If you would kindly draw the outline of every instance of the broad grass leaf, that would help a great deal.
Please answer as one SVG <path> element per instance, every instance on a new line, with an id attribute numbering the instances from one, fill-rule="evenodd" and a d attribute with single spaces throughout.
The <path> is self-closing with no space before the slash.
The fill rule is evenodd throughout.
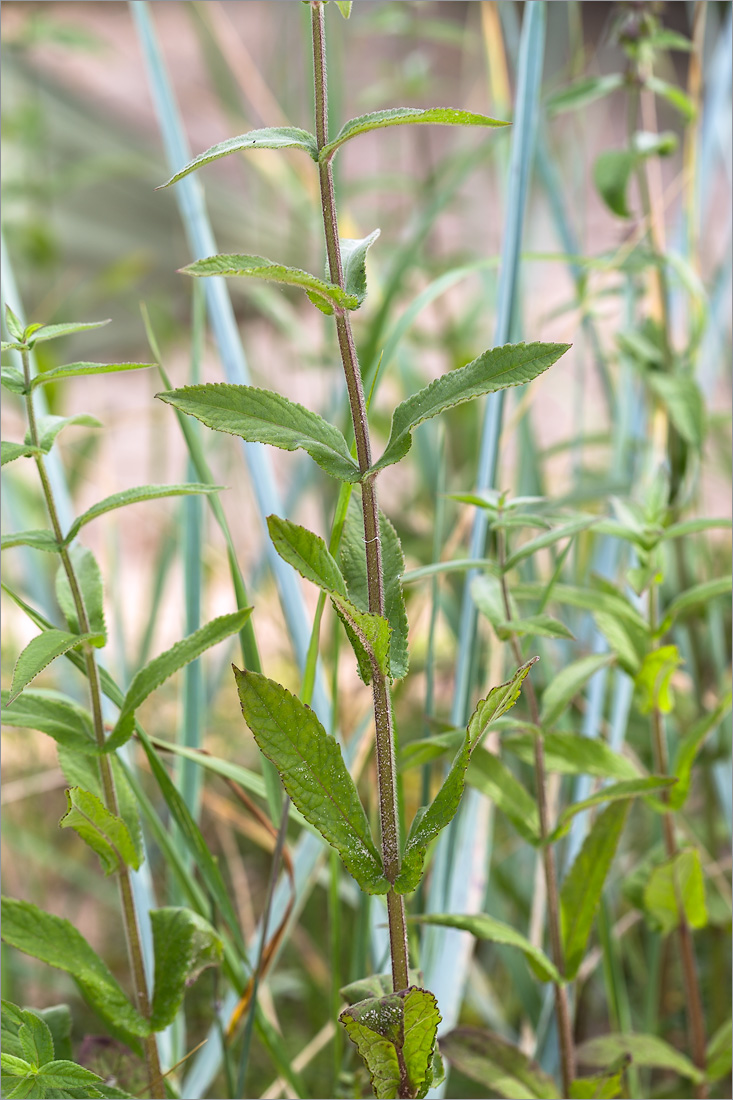
<path id="1" fill-rule="evenodd" d="M 562 668 L 545 689 L 542 696 L 540 723 L 543 729 L 550 727 L 555 723 L 593 674 L 604 668 L 614 659 L 612 655 L 606 654 L 582 658 Z"/>
<path id="2" fill-rule="evenodd" d="M 82 413 L 67 417 L 50 414 L 38 418 L 37 426 L 40 450 L 46 453 L 50 451 L 58 434 L 68 426 L 103 427 L 102 423 L 96 418 L 88 414 Z M 30 445 L 30 439 L 26 436 L 26 445 Z"/>
<path id="3" fill-rule="evenodd" d="M 150 1034 L 150 1025 L 135 1009 L 105 964 L 71 922 L 46 912 L 29 902 L 2 898 L 2 939 L 19 950 L 71 975 L 89 1004 L 103 1019 L 112 1033 L 126 1041 Z"/>
<path id="4" fill-rule="evenodd" d="M 80 635 L 53 629 L 44 632 L 32 639 L 19 656 L 15 666 L 8 703 L 12 704 L 15 699 L 32 680 L 55 659 L 70 650 L 87 642 L 99 643 L 100 636 L 90 633 Z"/>
<path id="5" fill-rule="evenodd" d="M 427 924 L 451 927 L 467 931 L 477 938 L 518 948 L 531 964 L 534 972 L 543 981 L 551 981 L 562 985 L 563 979 L 554 964 L 540 948 L 532 944 L 529 940 L 510 925 L 485 914 L 442 914 L 431 913 L 409 919 Z"/>
<path id="6" fill-rule="evenodd" d="M 661 789 L 673 787 L 676 779 L 668 776 L 649 776 L 642 778 L 627 780 L 603 788 L 587 798 L 568 806 L 559 817 L 557 825 L 549 838 L 549 842 L 554 842 L 566 834 L 569 829 L 572 819 L 578 814 L 595 806 L 608 802 L 621 801 L 647 795 Z"/>
<path id="7" fill-rule="evenodd" d="M 472 755 L 466 775 L 466 781 L 473 787 L 487 796 L 510 821 L 520 835 L 531 844 L 538 845 L 540 840 L 539 819 L 535 800 L 505 764 L 493 753 L 480 747 Z"/>
<path id="8" fill-rule="evenodd" d="M 339 743 L 326 732 L 314 712 L 282 686 L 257 673 L 235 669 L 234 673 L 244 718 L 262 752 L 278 769 L 289 797 L 303 815 L 340 854 L 346 866 L 362 888 L 370 893 L 385 893 L 389 888 L 362 803 L 344 761 Z"/>
<path id="9" fill-rule="evenodd" d="M 398 893 L 409 893 L 415 889 L 420 879 L 428 846 L 452 820 L 458 808 L 464 790 L 465 776 L 471 754 L 493 721 L 510 709 L 518 699 L 522 683 L 537 658 L 533 658 L 517 670 L 510 680 L 492 689 L 484 700 L 479 702 L 468 724 L 464 742 L 455 757 L 445 780 L 431 804 L 418 810 L 413 821 L 406 841 L 401 870 L 393 886 Z"/>
<path id="10" fill-rule="evenodd" d="M 213 161 L 232 154 L 257 149 L 302 148 L 315 160 L 319 159 L 315 136 L 307 131 L 294 127 L 268 127 L 247 132 L 214 145 L 193 159 L 156 190 L 159 190 L 170 186 L 199 168 Z"/>
<path id="11" fill-rule="evenodd" d="M 216 618 L 194 632 L 151 661 L 136 674 L 125 695 L 121 707 L 121 711 L 114 728 L 106 743 L 107 751 L 118 748 L 128 740 L 134 730 L 134 713 L 153 691 L 172 675 L 187 664 L 200 656 L 203 652 L 239 631 L 252 612 L 252 608 L 245 608 L 236 612 Z"/>
<path id="12" fill-rule="evenodd" d="M 380 510 L 379 521 L 384 579 L 385 614 L 391 628 L 389 652 L 389 669 L 392 679 L 402 679 L 407 673 L 409 664 L 408 643 L 408 624 L 401 580 L 406 566 L 399 538 L 394 527 Z M 340 547 L 340 559 L 350 598 L 357 608 L 364 611 L 368 610 L 368 592 L 366 558 L 362 512 L 358 501 L 352 496 L 349 504 Z"/>
<path id="13" fill-rule="evenodd" d="M 550 733 L 543 737 L 546 770 L 562 774 L 587 775 L 624 780 L 640 779 L 640 773 L 631 761 L 612 750 L 602 741 L 571 733 Z M 534 744 L 532 736 L 522 732 L 502 737 L 502 746 L 528 764 L 534 763 Z"/>
<path id="14" fill-rule="evenodd" d="M 655 1035 L 637 1034 L 612 1034 L 586 1041 L 577 1048 L 577 1058 L 581 1064 L 600 1067 L 608 1066 L 624 1056 L 630 1056 L 637 1067 L 650 1068 L 673 1071 L 695 1083 L 703 1081 L 703 1075 L 686 1056 Z"/>
<path id="15" fill-rule="evenodd" d="M 567 351 L 570 344 L 519 343 L 506 345 L 488 350 L 475 360 L 463 367 L 449 372 L 403 402 L 394 410 L 390 437 L 382 457 L 371 467 L 373 472 L 400 460 L 410 449 L 413 431 L 420 423 L 464 402 L 507 387 L 525 384 L 545 371 Z"/>
<path id="16" fill-rule="evenodd" d="M 24 444 L 20 444 L 7 441 L 2 441 L 0 444 L 0 466 L 3 466 L 21 457 L 29 457 L 35 454 L 41 453 L 39 448 Z"/>
<path id="17" fill-rule="evenodd" d="M 483 115 L 457 109 L 444 107 L 423 109 L 405 107 L 388 109 L 369 113 L 350 120 L 344 125 L 334 139 L 323 147 L 320 152 L 320 160 L 330 159 L 336 151 L 343 143 L 360 134 L 376 129 L 407 124 L 431 124 L 494 127 L 503 127 L 510 124 Z"/>
<path id="18" fill-rule="evenodd" d="M 268 530 L 273 544 L 279 555 L 305 578 L 318 586 L 327 593 L 334 592 L 347 597 L 347 587 L 338 565 L 326 546 L 324 540 L 306 528 L 274 515 L 267 517 Z"/>
<path id="19" fill-rule="evenodd" d="M 46 552 L 59 553 L 60 548 L 52 531 L 40 529 L 22 531 L 15 534 L 3 535 L 0 541 L 0 549 L 6 549 L 18 546 L 26 546 Z"/>
<path id="20" fill-rule="evenodd" d="M 152 1001 L 151 1026 L 154 1031 L 160 1031 L 172 1023 L 182 1003 L 186 988 L 191 985 L 205 968 L 220 965 L 223 949 L 222 940 L 210 923 L 189 908 L 165 907 L 150 911 L 152 928 L 155 963 L 154 987 Z"/>
<path id="21" fill-rule="evenodd" d="M 692 929 L 705 927 L 708 919 L 705 897 L 704 879 L 699 854 L 696 849 L 687 849 L 680 852 L 651 871 L 643 893 L 643 907 L 662 934 L 666 935 L 678 927 L 681 919 L 680 905 L 687 923 Z"/>
<path id="22" fill-rule="evenodd" d="M 59 823 L 61 828 L 72 827 L 78 834 L 99 857 L 104 871 L 107 875 L 120 870 L 122 866 L 130 866 L 137 870 L 140 865 L 140 857 L 124 821 L 109 811 L 98 796 L 78 786 L 66 790 L 68 810 Z"/>
<path id="23" fill-rule="evenodd" d="M 196 277 L 224 276 L 229 277 L 247 277 L 294 287 L 304 290 L 309 297 L 318 299 L 319 303 L 328 306 L 331 312 L 334 308 L 352 310 L 358 308 L 359 303 L 354 295 L 335 284 L 321 279 L 306 271 L 278 264 L 262 256 L 239 254 L 219 254 L 195 261 L 182 268 L 180 272 Z"/>
<path id="24" fill-rule="evenodd" d="M 76 547 L 71 550 L 71 557 L 77 581 L 82 597 L 91 632 L 102 637 L 102 646 L 107 642 L 103 600 L 104 595 L 101 570 L 92 552 L 86 548 Z M 80 627 L 76 608 L 66 572 L 62 564 L 57 571 L 55 586 L 57 599 L 70 631 L 79 633 Z"/>
<path id="25" fill-rule="evenodd" d="M 447 1061 L 464 1075 L 480 1083 L 482 1088 L 510 1100 L 557 1100 L 560 1096 L 554 1081 L 516 1047 L 490 1032 L 475 1028 L 459 1027 L 440 1039 L 440 1049 Z"/>
<path id="26" fill-rule="evenodd" d="M 133 504 L 161 498 L 195 494 L 207 494 L 220 491 L 223 487 L 197 483 L 159 485 L 154 484 L 135 487 L 118 492 L 98 502 L 74 520 L 65 539 L 67 546 L 76 537 L 82 527 L 103 514 Z"/>
<path id="27" fill-rule="evenodd" d="M 565 976 L 572 980 L 577 973 L 583 958 L 593 922 L 606 878 L 611 866 L 630 805 L 628 799 L 611 803 L 596 819 L 562 885 L 560 898 L 562 933 L 565 961 Z"/>
<path id="28" fill-rule="evenodd" d="M 146 363 L 134 363 L 130 362 L 109 364 L 86 362 L 76 362 L 38 373 L 31 380 L 31 389 L 67 378 L 153 368 L 156 364 Z"/>
<path id="29" fill-rule="evenodd" d="M 400 1095 L 400 1086 L 409 1089 L 409 1095 L 420 1098 L 425 1097 L 434 1080 L 434 1062 L 437 1028 L 441 1018 L 434 994 L 418 987 L 411 987 L 406 990 L 358 1002 L 344 1010 L 339 1018 L 367 1067 L 375 1096 L 380 1100 L 388 1100 Z"/>
<path id="30" fill-rule="evenodd" d="M 352 458 L 342 433 L 316 413 L 274 392 L 249 386 L 216 383 L 188 387 L 155 395 L 182 412 L 194 416 L 210 428 L 238 436 L 250 442 L 266 443 L 290 451 L 302 448 L 330 475 L 346 482 L 358 482 L 361 477 L 359 467 Z"/>

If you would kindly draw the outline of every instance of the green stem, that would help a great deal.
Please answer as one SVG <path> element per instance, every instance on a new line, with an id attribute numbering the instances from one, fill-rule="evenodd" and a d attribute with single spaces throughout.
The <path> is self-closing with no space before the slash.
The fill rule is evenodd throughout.
<path id="1" fill-rule="evenodd" d="M 385 876 L 394 883 L 400 868 L 399 837 L 393 719 L 389 683 L 386 675 L 375 664 L 373 670 L 373 699 L 376 734 L 376 749 L 382 854 Z M 371 467 L 371 451 L 364 392 L 348 313 L 336 310 L 335 315 L 338 341 L 346 382 L 354 429 L 358 463 L 363 474 Z M 374 475 L 362 480 L 362 503 L 365 539 L 369 611 L 383 616 L 385 612 L 383 575 L 378 506 Z M 326 60 L 323 0 L 311 0 L 313 43 L 316 131 L 318 150 L 322 149 L 328 142 Z M 344 287 L 331 160 L 325 159 L 319 162 L 319 180 L 326 245 L 331 282 Z M 408 951 L 404 898 L 391 889 L 387 897 L 393 983 L 395 991 L 408 988 Z"/>
<path id="2" fill-rule="evenodd" d="M 60 549 L 61 562 L 68 580 L 81 634 L 91 633 L 89 620 L 73 563 L 66 547 L 52 488 L 40 447 L 32 395 L 29 351 L 21 351 L 26 392 L 25 396 L 30 442 L 37 450 L 35 459 L 45 501 L 54 534 Z M 123 921 L 138 1010 L 147 1020 L 150 1016 L 150 1006 L 139 931 L 129 871 L 126 865 L 121 864 L 118 875 Z M 95 739 L 99 748 L 103 748 L 106 741 L 102 709 L 100 678 L 93 647 L 87 642 L 82 647 L 89 687 Z M 150 1034 L 144 1042 L 146 1064 L 152 1097 L 156 1100 L 166 1097 L 155 1036 Z M 110 813 L 119 816 L 119 808 L 110 758 L 106 753 L 100 753 L 98 760 L 105 804 Z"/>
<path id="3" fill-rule="evenodd" d="M 546 790 L 547 778 L 542 732 L 534 732 L 534 755 L 537 801 L 542 855 L 546 886 L 548 922 L 553 961 L 561 975 L 565 968 L 560 919 L 560 903 L 554 849 L 547 841 L 550 832 L 549 815 Z M 572 1027 L 566 985 L 554 983 L 554 996 L 560 1047 L 563 1095 L 570 1096 L 570 1088 L 575 1076 L 575 1060 Z M 511 623 L 512 615 L 505 569 L 505 535 L 502 529 L 497 530 L 497 551 L 506 621 Z M 532 724 L 540 731 L 540 710 L 531 677 L 524 681 Z M 521 666 L 523 659 L 517 635 L 512 633 L 510 642 L 516 663 Z"/>

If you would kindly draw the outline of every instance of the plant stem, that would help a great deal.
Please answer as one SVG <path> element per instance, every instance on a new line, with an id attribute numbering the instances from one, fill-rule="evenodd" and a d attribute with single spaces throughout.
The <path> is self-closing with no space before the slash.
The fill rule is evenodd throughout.
<path id="1" fill-rule="evenodd" d="M 21 351 L 26 392 L 25 397 L 30 443 L 39 450 L 34 456 L 51 525 L 60 550 L 61 562 L 68 580 L 81 634 L 91 633 L 89 620 L 74 566 L 64 540 L 52 488 L 41 452 L 32 394 L 29 351 Z M 144 968 L 142 950 L 129 870 L 125 864 L 121 864 L 118 875 L 123 921 L 138 1011 L 147 1020 L 150 1016 L 150 1004 Z M 88 680 L 95 738 L 99 749 L 103 748 L 106 740 L 102 710 L 100 679 L 93 647 L 85 642 L 82 647 Z M 145 1058 L 152 1098 L 156 1100 L 166 1097 L 155 1037 L 152 1033 L 144 1039 Z M 119 816 L 119 809 L 110 757 L 105 753 L 100 753 L 98 760 L 105 804 L 110 813 Z"/>
<path id="2" fill-rule="evenodd" d="M 531 678 L 527 677 L 524 684 L 532 723 L 536 728 L 534 735 L 534 757 L 540 838 L 547 896 L 548 923 L 553 960 L 560 974 L 564 973 L 564 956 L 560 920 L 560 905 L 554 849 L 547 841 L 550 831 L 546 789 L 547 777 L 538 703 Z M 572 1028 L 566 985 L 554 983 L 555 1005 L 560 1046 L 563 1095 L 570 1096 L 570 1087 L 575 1077 L 575 1061 Z M 506 621 L 511 623 L 512 615 L 505 569 L 505 533 L 500 528 L 497 532 L 497 551 Z M 512 634 L 510 641 L 517 666 L 523 664 L 523 658 L 516 634 Z"/>
<path id="3" fill-rule="evenodd" d="M 373 667 L 373 696 L 376 736 L 376 751 L 380 813 L 382 858 L 387 879 L 393 883 L 399 873 L 400 861 L 393 718 L 388 678 L 375 663 Z M 354 429 L 358 463 L 363 474 L 371 467 L 371 452 L 364 391 L 348 313 L 336 309 L 335 314 L 338 341 L 346 382 Z M 373 474 L 362 480 L 362 503 L 365 539 L 368 594 L 369 612 L 384 616 L 385 607 L 378 503 Z M 313 43 L 316 133 L 319 152 L 328 142 L 326 52 L 325 48 L 324 7 L 322 0 L 311 0 Z M 319 161 L 319 182 L 327 253 L 331 282 L 344 287 L 331 161 L 325 158 Z M 391 889 L 387 897 L 393 984 L 395 991 L 408 988 L 408 951 L 404 899 Z"/>

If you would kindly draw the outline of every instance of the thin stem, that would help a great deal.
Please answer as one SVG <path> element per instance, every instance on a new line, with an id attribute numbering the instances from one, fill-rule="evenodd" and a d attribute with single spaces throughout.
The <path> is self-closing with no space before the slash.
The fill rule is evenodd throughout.
<path id="1" fill-rule="evenodd" d="M 40 447 L 32 395 L 29 351 L 21 351 L 26 392 L 25 399 L 31 445 L 37 449 L 35 459 L 45 501 L 54 534 L 60 549 L 61 562 L 68 580 L 81 634 L 91 634 L 90 624 L 77 576 L 69 551 L 64 545 L 64 537 L 52 488 Z M 127 865 L 121 864 L 118 874 L 122 913 L 138 1011 L 146 1018 L 150 1018 L 150 1006 L 137 918 L 129 872 Z M 103 748 L 106 741 L 102 709 L 100 678 L 93 647 L 88 643 L 84 643 L 82 649 L 88 680 L 95 738 L 99 748 Z M 150 1034 L 144 1041 L 145 1058 L 152 1098 L 156 1100 L 166 1097 L 155 1036 Z M 120 815 L 110 757 L 105 753 L 98 755 L 98 761 L 106 808 L 116 816 Z"/>
<path id="2" fill-rule="evenodd" d="M 376 735 L 376 750 L 382 853 L 385 875 L 392 884 L 400 871 L 400 861 L 393 717 L 388 678 L 375 663 L 373 670 L 373 699 Z M 371 465 L 371 450 L 364 392 L 350 321 L 347 313 L 336 310 L 335 315 L 338 341 L 346 382 L 353 423 L 358 463 L 364 475 Z M 373 475 L 364 477 L 362 484 L 362 504 L 365 540 L 369 611 L 384 616 L 385 604 L 378 503 Z M 328 142 L 326 58 L 323 4 L 320 0 L 311 0 L 313 43 L 316 135 L 320 151 Z M 339 242 L 336 206 L 331 161 L 323 158 L 319 163 L 319 180 L 326 245 L 331 281 L 343 288 L 344 281 Z M 393 983 L 395 991 L 408 988 L 408 950 L 404 898 L 391 889 L 387 897 Z"/>
<path id="3" fill-rule="evenodd" d="M 534 756 L 541 850 L 546 883 L 548 923 L 553 960 L 560 974 L 564 973 L 565 964 L 560 921 L 560 905 L 554 849 L 547 841 L 550 831 L 547 797 L 547 777 L 543 739 L 540 731 L 540 712 L 534 687 L 529 676 L 524 682 L 532 724 L 537 728 L 534 737 Z M 561 1067 L 564 1096 L 570 1096 L 570 1087 L 575 1077 L 575 1061 L 572 1028 L 566 985 L 554 983 L 554 993 L 558 1032 L 560 1041 Z M 512 615 L 505 570 L 506 552 L 504 531 L 500 528 L 497 532 L 497 552 L 501 578 L 501 587 L 507 623 L 512 621 Z M 524 662 L 516 634 L 511 634 L 510 642 L 516 663 L 520 665 Z"/>

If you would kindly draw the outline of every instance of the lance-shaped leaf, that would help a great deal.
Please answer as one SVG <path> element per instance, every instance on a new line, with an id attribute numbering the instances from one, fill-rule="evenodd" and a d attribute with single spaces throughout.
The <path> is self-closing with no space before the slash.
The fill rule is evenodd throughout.
<path id="1" fill-rule="evenodd" d="M 671 1070 L 696 1083 L 701 1082 L 704 1076 L 687 1057 L 664 1041 L 653 1035 L 639 1034 L 610 1034 L 581 1043 L 577 1050 L 577 1057 L 580 1064 L 602 1067 L 608 1066 L 624 1056 L 630 1056 L 637 1067 Z"/>
<path id="2" fill-rule="evenodd" d="M 506 815 L 520 835 L 533 845 L 539 844 L 540 839 L 539 816 L 535 800 L 505 764 L 493 753 L 480 747 L 472 755 L 466 775 L 466 781 L 493 801 L 497 808 Z"/>
<path id="3" fill-rule="evenodd" d="M 526 542 L 509 556 L 505 565 L 506 570 L 513 568 L 521 561 L 531 556 L 539 550 L 550 546 L 567 537 L 572 537 L 598 522 L 597 517 L 589 516 L 581 516 L 573 519 L 567 523 L 552 529 Z"/>
<path id="4" fill-rule="evenodd" d="M 218 965 L 222 957 L 223 947 L 221 939 L 209 922 L 193 911 L 185 908 L 166 907 L 151 911 L 155 967 L 154 988 L 152 1002 L 151 1026 L 154 1031 L 159 1031 L 171 1024 L 180 1008 L 186 988 L 191 985 L 205 968 Z"/>
<path id="5" fill-rule="evenodd" d="M 380 229 L 376 228 L 371 234 L 361 239 L 340 238 L 339 242 L 342 260 L 345 291 L 355 297 L 359 306 L 363 304 L 367 293 L 366 272 L 366 254 L 368 250 L 380 235 Z"/>
<path id="6" fill-rule="evenodd" d="M 467 365 L 444 375 L 396 407 L 393 415 L 391 431 L 387 446 L 381 458 L 373 465 L 372 470 L 378 470 L 400 460 L 410 449 L 413 430 L 422 422 L 466 401 L 507 387 L 521 385 L 530 381 L 548 369 L 571 345 L 565 344 L 524 343 L 492 348 Z"/>
<path id="7" fill-rule="evenodd" d="M 352 6 L 352 0 L 336 0 L 336 3 L 342 15 L 345 19 L 349 19 L 351 14 Z"/>
<path id="8" fill-rule="evenodd" d="M 18 546 L 26 546 L 46 552 L 57 553 L 61 550 L 52 531 L 45 530 L 26 530 L 15 534 L 3 535 L 0 541 L 0 548 L 6 549 Z"/>
<path id="9" fill-rule="evenodd" d="M 21 321 L 8 304 L 6 304 L 5 313 L 6 324 L 9 332 L 16 340 L 23 341 L 25 333 Z"/>
<path id="10" fill-rule="evenodd" d="M 315 160 L 319 159 L 315 136 L 307 131 L 294 127 L 270 127 L 251 131 L 226 140 L 211 147 L 193 159 L 156 190 L 168 187 L 197 169 L 216 160 L 235 153 L 259 149 L 302 148 Z"/>
<path id="11" fill-rule="evenodd" d="M 700 449 L 705 439 L 705 402 L 701 391 L 693 378 L 685 375 L 672 375 L 658 371 L 650 370 L 645 373 L 645 379 L 652 390 L 657 394 L 667 411 L 670 420 L 683 439 L 694 448 Z"/>
<path id="12" fill-rule="evenodd" d="M 46 416 L 39 417 L 37 425 L 40 449 L 46 454 L 50 451 L 57 436 L 65 427 L 73 425 L 91 427 L 102 427 L 101 421 L 90 415 L 81 413 L 68 417 L 64 417 L 50 414 Z M 26 445 L 30 445 L 30 437 L 26 435 Z"/>
<path id="13" fill-rule="evenodd" d="M 150 1031 L 149 1023 L 134 1008 L 105 964 L 70 921 L 45 912 L 29 902 L 2 898 L 2 939 L 19 950 L 71 975 L 89 1004 L 102 1018 L 113 1033 L 127 1041 L 132 1037 L 148 1035 Z"/>
<path id="14" fill-rule="evenodd" d="M 730 711 L 733 699 L 729 690 L 723 697 L 715 709 L 702 717 L 679 742 L 672 770 L 678 781 L 669 796 L 669 806 L 673 809 L 681 809 L 689 793 L 693 765 L 696 757 L 709 733 L 717 727 Z"/>
<path id="15" fill-rule="evenodd" d="M 732 580 L 731 576 L 725 576 L 698 584 L 682 593 L 671 602 L 667 609 L 663 620 L 658 629 L 657 633 L 660 637 L 669 630 L 676 618 L 692 611 L 702 606 L 710 600 L 730 593 Z"/>
<path id="16" fill-rule="evenodd" d="M 553 725 L 580 691 L 590 677 L 613 661 L 613 655 L 604 654 L 589 656 L 575 661 L 561 669 L 548 685 L 543 694 L 540 721 L 542 728 L 545 729 Z"/>
<path id="17" fill-rule="evenodd" d="M 672 676 L 682 662 L 682 658 L 677 647 L 672 645 L 657 648 L 647 653 L 635 678 L 635 684 L 640 696 L 640 710 L 645 715 L 657 708 L 663 713 L 669 713 L 673 706 L 673 695 L 671 685 Z"/>
<path id="18" fill-rule="evenodd" d="M 589 77 L 578 80 L 548 97 L 545 103 L 545 107 L 548 115 L 553 116 L 565 111 L 585 106 L 592 102 L 609 94 L 623 86 L 625 81 L 624 75 L 620 73 L 613 73 L 598 77 Z"/>
<path id="19" fill-rule="evenodd" d="M 180 270 L 184 273 L 197 277 L 223 276 L 232 277 L 247 277 L 299 288 L 307 292 L 308 296 L 331 309 L 336 308 L 354 310 L 359 304 L 356 297 L 335 284 L 321 279 L 303 270 L 278 264 L 264 257 L 240 254 L 220 254 L 195 261 Z"/>
<path id="20" fill-rule="evenodd" d="M 57 692 L 36 690 L 25 690 L 15 700 L 12 705 L 8 704 L 10 692 L 4 690 L 2 694 L 3 722 L 11 726 L 34 729 L 53 737 L 58 743 L 80 752 L 95 753 L 99 751 L 95 741 L 91 714 L 71 699 Z"/>
<path id="21" fill-rule="evenodd" d="M 44 342 L 79 332 L 103 327 L 110 323 L 111 318 L 95 322 L 73 322 L 48 325 L 39 325 L 29 326 L 25 333 L 25 338 L 30 348 L 39 342 Z"/>
<path id="22" fill-rule="evenodd" d="M 456 928 L 467 931 L 477 938 L 518 948 L 526 957 L 536 975 L 543 981 L 551 981 L 559 984 L 563 984 L 563 979 L 556 967 L 543 951 L 534 945 L 524 936 L 509 925 L 485 914 L 439 914 L 432 913 L 411 918 L 422 923 Z"/>
<path id="23" fill-rule="evenodd" d="M 706 1051 L 706 1076 L 709 1082 L 714 1082 L 730 1074 L 733 1051 L 733 1040 L 731 1019 L 729 1017 L 716 1031 L 709 1040 Z"/>
<path id="24" fill-rule="evenodd" d="M 326 732 L 314 712 L 282 686 L 257 673 L 238 670 L 235 666 L 234 671 L 243 715 L 261 750 L 277 768 L 289 797 L 306 819 L 317 828 L 326 841 L 338 850 L 346 866 L 362 888 L 370 893 L 386 893 L 389 887 L 356 786 L 347 769 L 338 742 Z"/>
<path id="25" fill-rule="evenodd" d="M 704 928 L 708 918 L 705 897 L 704 879 L 698 851 L 694 849 L 686 849 L 653 869 L 644 888 L 643 897 L 644 908 L 664 936 L 680 925 L 682 911 L 690 928 Z"/>
<path id="26" fill-rule="evenodd" d="M 108 364 L 85 362 L 78 362 L 54 368 L 37 374 L 31 379 L 31 389 L 53 382 L 70 377 L 102 374 L 135 370 L 149 369 L 156 365 L 149 363 L 133 363 L 129 362 Z"/>
<path id="27" fill-rule="evenodd" d="M 548 839 L 552 844 L 568 832 L 572 819 L 578 814 L 597 805 L 607 802 L 623 801 L 650 794 L 654 791 L 674 786 L 676 779 L 668 776 L 650 776 L 642 778 L 627 780 L 603 788 L 587 798 L 568 806 L 559 817 L 557 825 Z"/>
<path id="28" fill-rule="evenodd" d="M 193 416 L 211 428 L 241 437 L 249 442 L 265 443 L 290 451 L 303 448 L 328 474 L 351 484 L 360 480 L 361 474 L 358 466 L 352 458 L 342 433 L 316 413 L 274 392 L 249 386 L 216 383 L 187 387 L 155 395 L 182 412 Z"/>
<path id="29" fill-rule="evenodd" d="M 0 371 L 0 382 L 3 387 L 16 394 L 23 394 L 26 392 L 24 376 L 17 368 L 3 366 Z M 4 341 L 2 350 L 6 350 L 18 346 L 13 344 L 6 344 Z"/>
<path id="30" fill-rule="evenodd" d="M 82 596 L 90 631 L 103 637 L 103 645 L 106 641 L 106 629 L 103 604 L 103 585 L 100 567 L 91 551 L 85 548 L 77 547 L 72 550 L 71 554 L 78 585 Z M 76 607 L 64 566 L 60 566 L 56 576 L 56 596 L 71 632 L 80 632 L 80 627 Z"/>
<path id="31" fill-rule="evenodd" d="M 574 978 L 581 964 L 605 880 L 611 865 L 628 812 L 630 803 L 625 800 L 611 803 L 595 821 L 562 885 L 561 892 L 561 916 L 563 943 L 566 967 L 565 974 L 568 979 Z"/>
<path id="32" fill-rule="evenodd" d="M 200 656 L 203 652 L 239 631 L 252 612 L 252 608 L 244 608 L 234 613 L 216 618 L 197 630 L 151 661 L 136 674 L 125 695 L 117 722 L 106 744 L 107 752 L 115 749 L 126 742 L 133 733 L 135 712 L 155 689 L 177 671 Z"/>
<path id="33" fill-rule="evenodd" d="M 394 887 L 397 893 L 408 893 L 415 889 L 420 879 L 428 846 L 450 822 L 458 809 L 464 787 L 466 770 L 473 750 L 479 743 L 491 724 L 513 706 L 519 696 L 522 683 L 532 666 L 539 658 L 535 657 L 519 668 L 510 680 L 492 689 L 484 700 L 479 702 L 468 724 L 464 743 L 456 755 L 444 782 L 430 806 L 417 811 L 411 826 L 402 860 L 402 866 Z"/>
<path id="34" fill-rule="evenodd" d="M 385 614 L 391 628 L 389 658 L 390 674 L 393 679 L 404 678 L 408 669 L 408 625 L 401 581 L 405 568 L 405 564 L 400 541 L 392 524 L 380 510 L 379 521 L 384 581 Z M 340 550 L 340 560 L 350 599 L 361 610 L 366 611 L 368 607 L 368 591 L 366 557 L 362 512 L 358 501 L 352 495 L 343 529 Z"/>
<path id="35" fill-rule="evenodd" d="M 0 444 L 0 465 L 3 466 L 21 457 L 29 457 L 35 454 L 41 453 L 39 448 L 30 445 L 14 443 L 9 441 L 2 441 Z"/>
<path id="36" fill-rule="evenodd" d="M 36 676 L 54 660 L 71 649 L 86 643 L 99 644 L 101 636 L 89 633 L 80 635 L 53 629 L 44 632 L 33 639 L 21 653 L 15 667 L 8 702 L 11 703 Z"/>
<path id="37" fill-rule="evenodd" d="M 562 733 L 549 733 L 543 737 L 546 770 L 559 773 L 579 775 L 585 774 L 606 778 L 615 778 L 621 780 L 632 780 L 640 778 L 639 770 L 631 761 L 612 750 L 603 742 L 576 734 Z M 534 737 L 530 734 L 523 732 L 502 737 L 503 749 L 511 752 L 527 764 L 534 764 Z"/>
<path id="38" fill-rule="evenodd" d="M 379 615 L 361 610 L 344 597 L 334 594 L 330 597 L 335 609 L 343 624 L 356 657 L 359 675 L 365 684 L 371 683 L 376 666 L 383 675 L 389 675 L 389 659 L 391 628 L 386 619 Z"/>
<path id="39" fill-rule="evenodd" d="M 72 542 L 82 527 L 103 514 L 133 504 L 161 498 L 195 494 L 207 494 L 221 491 L 224 487 L 197 483 L 185 483 L 181 484 L 153 485 L 140 486 L 120 491 L 100 501 L 74 520 L 65 539 L 65 544 Z"/>
<path id="40" fill-rule="evenodd" d="M 560 1096 L 554 1081 L 516 1047 L 490 1032 L 474 1028 L 463 1027 L 456 1029 L 440 1039 L 440 1049 L 447 1061 L 462 1073 L 493 1093 L 508 1100 L 557 1100 Z"/>
<path id="41" fill-rule="evenodd" d="M 323 147 L 320 152 L 321 161 L 330 159 L 341 145 L 355 136 L 376 129 L 408 124 L 433 124 L 490 127 L 503 127 L 510 124 L 484 115 L 453 108 L 438 107 L 426 109 L 408 108 L 395 108 L 373 112 L 352 119 L 344 125 L 334 139 Z"/>
<path id="42" fill-rule="evenodd" d="M 339 1018 L 367 1067 L 375 1095 L 380 1100 L 390 1100 L 399 1096 L 425 1097 L 433 1082 L 434 1074 L 433 1067 L 437 1028 L 441 1018 L 434 995 L 418 987 L 411 988 L 379 998 L 370 998 L 344 1009 Z"/>
<path id="43" fill-rule="evenodd" d="M 139 855 L 126 824 L 121 818 L 111 813 L 96 795 L 78 786 L 67 789 L 68 810 L 59 823 L 62 828 L 71 827 L 96 852 L 106 875 L 120 870 L 122 866 L 130 866 L 137 870 L 140 865 Z"/>

